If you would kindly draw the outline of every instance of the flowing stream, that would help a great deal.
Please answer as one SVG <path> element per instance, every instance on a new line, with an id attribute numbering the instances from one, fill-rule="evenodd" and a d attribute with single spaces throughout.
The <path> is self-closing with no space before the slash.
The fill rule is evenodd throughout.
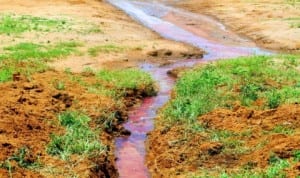
<path id="1" fill-rule="evenodd" d="M 156 2 L 150 1 L 109 0 L 106 0 L 111 4 L 122 10 L 134 19 L 145 26 L 156 32 L 163 37 L 172 40 L 187 43 L 204 50 L 207 52 L 202 59 L 184 60 L 178 61 L 177 63 L 166 66 L 158 66 L 154 64 L 142 64 L 141 68 L 150 73 L 159 85 L 159 91 L 157 96 L 145 98 L 141 105 L 135 107 L 129 113 L 129 121 L 125 124 L 125 128 L 132 132 L 129 137 L 116 138 L 116 148 L 117 166 L 121 178 L 138 178 L 151 177 L 145 165 L 145 141 L 147 138 L 147 133 L 153 129 L 153 120 L 156 116 L 157 110 L 165 104 L 170 99 L 170 92 L 175 82 L 171 77 L 167 75 L 168 71 L 181 66 L 192 66 L 200 62 L 219 59 L 223 59 L 241 56 L 245 56 L 257 54 L 268 54 L 270 53 L 257 47 L 254 43 L 235 34 L 218 22 L 209 17 L 203 15 L 199 15 L 188 12 Z"/>

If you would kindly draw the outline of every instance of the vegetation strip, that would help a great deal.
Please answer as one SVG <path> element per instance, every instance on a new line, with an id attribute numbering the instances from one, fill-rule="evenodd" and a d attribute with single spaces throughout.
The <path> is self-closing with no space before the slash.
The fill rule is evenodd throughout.
<path id="1" fill-rule="evenodd" d="M 242 57 L 235 59 L 220 61 L 202 65 L 191 70 L 184 72 L 178 80 L 174 90 L 173 97 L 161 111 L 155 123 L 156 129 L 149 134 L 148 155 L 148 162 L 153 176 L 173 176 L 180 175 L 184 177 L 247 177 L 251 178 L 274 177 L 289 177 L 299 174 L 298 167 L 297 154 L 300 149 L 299 123 L 300 73 L 299 68 L 300 64 L 299 55 L 279 55 L 277 56 L 264 56 Z"/>

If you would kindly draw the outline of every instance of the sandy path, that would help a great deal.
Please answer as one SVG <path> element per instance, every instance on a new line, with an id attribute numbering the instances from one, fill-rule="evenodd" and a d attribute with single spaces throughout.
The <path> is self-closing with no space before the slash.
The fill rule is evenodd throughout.
<path id="1" fill-rule="evenodd" d="M 176 2 L 172 1 L 167 1 L 168 3 L 178 7 L 183 8 L 196 13 L 211 15 L 219 20 L 229 28 L 240 34 L 245 35 L 255 41 L 259 45 L 266 48 L 291 52 L 300 52 L 300 3 L 291 4 L 286 1 L 280 0 L 270 0 L 272 1 L 258 0 L 251 1 L 233 0 L 187 0 L 185 1 L 180 1 Z"/>

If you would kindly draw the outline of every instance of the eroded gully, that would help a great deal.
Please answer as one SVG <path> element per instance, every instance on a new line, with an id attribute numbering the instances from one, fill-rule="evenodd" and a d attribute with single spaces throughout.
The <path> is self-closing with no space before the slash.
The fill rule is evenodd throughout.
<path id="1" fill-rule="evenodd" d="M 116 138 L 116 153 L 118 170 L 121 178 L 138 178 L 151 177 L 145 165 L 145 141 L 147 137 L 147 133 L 153 129 L 153 120 L 156 116 L 157 110 L 165 104 L 170 99 L 170 92 L 174 84 L 174 80 L 167 75 L 167 71 L 183 66 L 192 66 L 199 62 L 221 59 L 258 54 L 268 54 L 270 53 L 257 47 L 254 43 L 235 34 L 218 22 L 207 16 L 195 14 L 164 5 L 160 3 L 151 1 L 108 0 L 108 2 L 125 12 L 138 22 L 156 32 L 165 38 L 181 42 L 187 43 L 204 50 L 207 52 L 202 59 L 183 60 L 171 65 L 165 66 L 158 66 L 154 64 L 141 64 L 141 68 L 151 74 L 159 86 L 159 91 L 157 96 L 144 99 L 141 105 L 135 107 L 129 113 L 129 121 L 125 124 L 125 128 L 132 132 L 129 137 Z"/>

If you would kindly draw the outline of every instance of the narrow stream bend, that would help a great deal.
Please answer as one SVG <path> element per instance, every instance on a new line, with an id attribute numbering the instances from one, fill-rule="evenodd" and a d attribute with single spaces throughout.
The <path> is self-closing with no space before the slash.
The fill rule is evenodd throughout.
<path id="1" fill-rule="evenodd" d="M 162 67 L 150 64 L 142 64 L 141 68 L 150 73 L 157 82 L 160 88 L 157 96 L 153 97 L 145 98 L 140 106 L 132 109 L 129 114 L 129 121 L 124 125 L 132 134 L 128 137 L 116 138 L 116 153 L 118 170 L 121 178 L 138 178 L 151 177 L 145 165 L 145 141 L 147 137 L 147 133 L 153 129 L 153 120 L 156 116 L 156 111 L 166 103 L 169 99 L 169 95 L 171 90 L 174 85 L 174 80 L 167 75 L 167 71 L 183 66 L 191 66 L 201 61 L 213 60 L 258 54 L 268 54 L 270 53 L 257 47 L 249 40 L 242 38 L 228 30 L 220 23 L 206 16 L 195 14 L 164 5 L 156 2 L 120 0 L 106 0 L 111 4 L 124 11 L 134 19 L 156 32 L 165 38 L 190 44 L 196 47 L 203 49 L 208 53 L 200 60 L 183 60 L 171 65 Z"/>

